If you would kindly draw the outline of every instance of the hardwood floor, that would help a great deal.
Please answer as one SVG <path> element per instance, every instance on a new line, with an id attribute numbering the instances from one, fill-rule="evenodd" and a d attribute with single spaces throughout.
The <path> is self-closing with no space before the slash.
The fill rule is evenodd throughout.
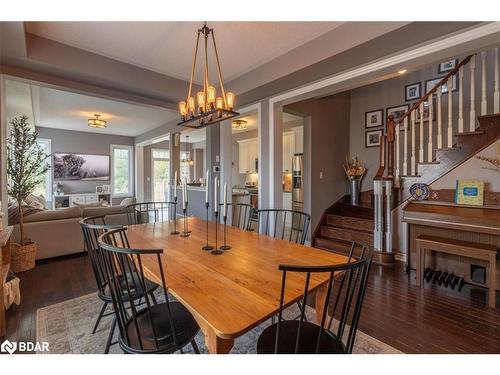
<path id="1" fill-rule="evenodd" d="M 487 289 L 466 287 L 460 292 L 426 284 L 423 291 L 415 286 L 414 273 L 408 276 L 402 263 L 394 267 L 385 267 L 373 264 L 360 323 L 360 330 L 406 353 L 500 353 L 500 308 L 488 308 L 486 301 Z M 68 257 L 42 262 L 33 270 L 20 275 L 23 299 L 21 305 L 12 307 L 7 314 L 7 337 L 14 341 L 36 341 L 36 310 L 41 307 L 90 293 L 96 290 L 88 256 L 81 255 Z M 497 293 L 497 304 L 500 302 Z"/>

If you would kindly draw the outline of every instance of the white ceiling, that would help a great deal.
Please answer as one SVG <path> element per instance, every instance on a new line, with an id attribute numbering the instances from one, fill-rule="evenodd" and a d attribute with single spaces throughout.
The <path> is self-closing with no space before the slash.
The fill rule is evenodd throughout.
<path id="1" fill-rule="evenodd" d="M 203 128 L 199 129 L 186 129 L 181 132 L 181 142 L 184 143 L 184 142 L 193 143 L 201 142 L 206 140 L 206 128 Z M 186 136 L 189 136 L 189 139 L 186 139 Z"/>
<path id="2" fill-rule="evenodd" d="M 28 22 L 25 27 L 28 32 L 75 47 L 183 80 L 189 80 L 197 30 L 202 26 L 202 22 Z M 340 26 L 343 22 L 210 22 L 209 27 L 214 28 L 224 80 L 230 81 L 323 34 Z M 202 75 L 200 62 L 204 60 L 199 59 L 199 68 L 196 80 L 199 84 Z M 211 81 L 215 83 L 216 71 L 210 71 Z M 209 56 L 212 63 L 214 56 Z"/>
<path id="3" fill-rule="evenodd" d="M 176 112 L 157 107 L 149 107 L 121 102 L 38 86 L 31 86 L 35 119 L 36 126 L 69 130 L 129 136 L 136 136 L 166 123 L 174 119 L 178 116 Z M 100 114 L 102 119 L 107 120 L 107 129 L 95 129 L 88 127 L 87 122 L 95 113 Z"/>

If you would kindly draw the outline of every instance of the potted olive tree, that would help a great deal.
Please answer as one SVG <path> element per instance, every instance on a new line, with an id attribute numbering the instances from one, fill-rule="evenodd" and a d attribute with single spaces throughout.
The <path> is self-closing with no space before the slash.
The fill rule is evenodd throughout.
<path id="1" fill-rule="evenodd" d="M 37 142 L 37 133 L 31 130 L 29 124 L 27 116 L 15 117 L 10 123 L 11 129 L 7 144 L 7 160 L 8 194 L 17 202 L 20 236 L 19 244 L 13 244 L 12 249 L 11 267 L 16 272 L 21 272 L 34 268 L 35 264 L 35 258 L 37 247 L 36 243 L 25 237 L 23 225 L 23 202 L 34 190 L 38 185 L 44 182 L 44 177 L 46 173 L 50 168 L 48 161 L 49 156 L 45 153 L 43 148 Z"/>

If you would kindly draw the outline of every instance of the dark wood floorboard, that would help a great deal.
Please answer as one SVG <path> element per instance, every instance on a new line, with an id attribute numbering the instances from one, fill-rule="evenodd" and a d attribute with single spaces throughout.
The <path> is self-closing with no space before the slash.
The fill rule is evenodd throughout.
<path id="1" fill-rule="evenodd" d="M 392 268 L 373 265 L 359 327 L 363 332 L 406 353 L 500 353 L 500 308 L 492 309 L 486 305 L 486 289 L 466 286 L 459 292 L 427 284 L 423 290 L 415 287 L 414 272 L 409 275 L 405 272 L 402 263 Z M 7 313 L 7 338 L 17 341 L 36 341 L 36 312 L 38 308 L 94 292 L 96 288 L 88 257 L 84 255 L 77 255 L 63 258 L 40 262 L 35 269 L 21 274 L 22 302 L 20 306 L 13 306 Z"/>

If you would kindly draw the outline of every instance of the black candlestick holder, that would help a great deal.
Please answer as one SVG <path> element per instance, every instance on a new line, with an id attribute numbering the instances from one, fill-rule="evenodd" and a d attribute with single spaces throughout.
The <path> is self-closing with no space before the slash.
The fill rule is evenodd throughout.
<path id="1" fill-rule="evenodd" d="M 226 240 L 226 233 L 227 221 L 227 217 L 225 214 L 223 217 L 224 230 L 223 228 L 223 246 L 220 247 L 220 250 L 227 250 L 231 249 L 231 246 L 227 245 Z"/>
<path id="2" fill-rule="evenodd" d="M 173 212 L 174 220 L 174 228 L 171 232 L 172 235 L 177 235 L 181 233 L 178 231 L 177 230 L 177 219 L 176 221 L 177 213 L 177 197 L 174 197 L 174 214 Z"/>
<path id="3" fill-rule="evenodd" d="M 215 223 L 216 221 L 215 230 L 215 247 L 211 252 L 212 255 L 218 255 L 223 254 L 223 251 L 218 248 L 217 243 L 218 245 L 217 239 L 218 241 L 218 211 L 215 211 Z"/>
<path id="4" fill-rule="evenodd" d="M 185 205 L 183 209 L 183 232 L 179 235 L 182 237 L 188 237 L 190 236 L 190 232 L 188 232 L 187 212 L 187 202 L 185 202 Z"/>
<path id="5" fill-rule="evenodd" d="M 204 246 L 202 246 L 202 250 L 207 251 L 213 250 L 215 248 L 209 244 L 209 202 L 207 202 L 205 203 L 206 211 L 206 245 Z"/>

